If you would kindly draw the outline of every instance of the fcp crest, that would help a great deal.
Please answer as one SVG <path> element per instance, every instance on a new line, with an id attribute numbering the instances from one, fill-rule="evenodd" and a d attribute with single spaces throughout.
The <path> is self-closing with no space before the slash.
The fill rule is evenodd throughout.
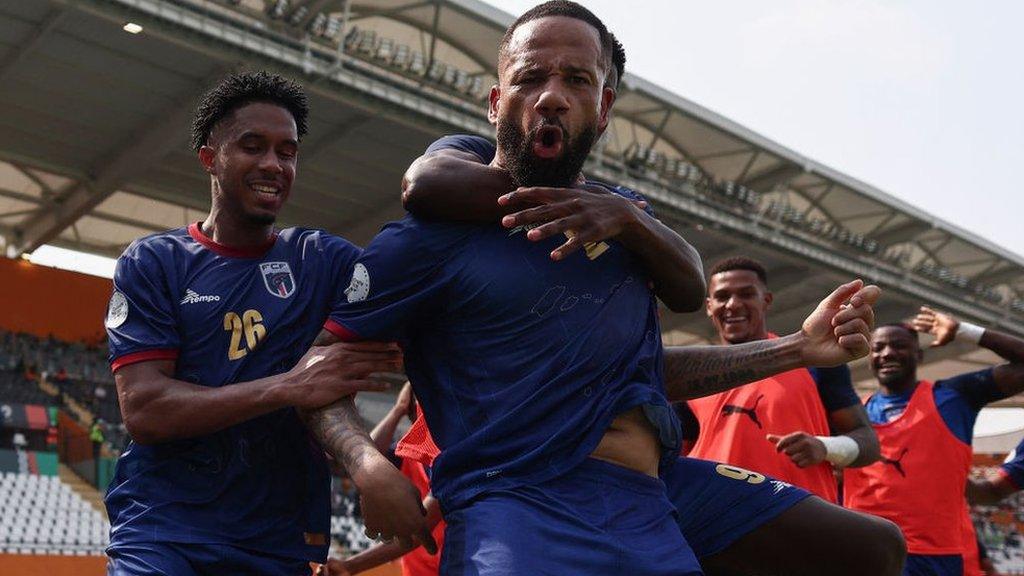
<path id="1" fill-rule="evenodd" d="M 289 266 L 288 262 L 266 262 L 260 264 L 260 271 L 266 288 L 273 295 L 280 298 L 287 298 L 291 296 L 295 290 L 295 281 Z"/>

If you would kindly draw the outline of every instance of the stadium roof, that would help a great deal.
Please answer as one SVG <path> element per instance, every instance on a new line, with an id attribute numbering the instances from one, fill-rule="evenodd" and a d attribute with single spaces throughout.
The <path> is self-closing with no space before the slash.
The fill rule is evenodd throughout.
<path id="1" fill-rule="evenodd" d="M 13 257 L 47 243 L 115 256 L 134 238 L 201 219 L 208 205 L 208 184 L 186 142 L 197 96 L 226 72 L 246 68 L 271 68 L 301 79 L 311 95 L 310 133 L 303 145 L 300 176 L 281 223 L 322 227 L 363 243 L 385 222 L 401 215 L 397 188 L 406 165 L 440 134 L 454 132 L 493 133 L 484 116 L 486 89 L 493 83 L 497 42 L 512 16 L 476 0 L 379 0 L 375 1 L 283 0 L 54 0 L 0 5 L 0 230 L 7 255 Z M 793 329 L 815 301 L 840 280 L 857 275 L 889 289 L 878 316 L 888 319 L 904 317 L 923 302 L 1024 335 L 1024 258 L 796 152 L 646 80 L 626 74 L 611 127 L 587 167 L 588 175 L 634 187 L 653 200 L 659 213 L 697 246 L 708 262 L 739 251 L 764 259 L 773 273 L 773 328 Z M 683 342 L 710 336 L 706 320 L 700 314 L 664 319 L 670 340 Z M 128 21 L 143 27 L 136 35 L 121 29 Z"/>

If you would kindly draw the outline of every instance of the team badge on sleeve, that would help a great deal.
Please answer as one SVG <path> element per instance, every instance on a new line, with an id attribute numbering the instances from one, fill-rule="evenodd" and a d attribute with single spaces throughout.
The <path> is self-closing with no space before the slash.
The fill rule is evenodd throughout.
<path id="1" fill-rule="evenodd" d="M 106 328 L 115 329 L 122 325 L 126 321 L 128 314 L 128 303 L 126 297 L 118 291 L 114 291 L 109 302 L 105 322 Z"/>
<path id="2" fill-rule="evenodd" d="M 351 282 L 344 292 L 349 303 L 351 303 L 365 300 L 368 295 L 370 287 L 370 280 L 367 268 L 361 263 L 357 263 L 354 267 Z"/>
<path id="3" fill-rule="evenodd" d="M 266 262 L 260 264 L 260 271 L 265 285 L 267 289 L 271 294 L 280 298 L 288 298 L 295 292 L 295 282 L 288 262 Z"/>

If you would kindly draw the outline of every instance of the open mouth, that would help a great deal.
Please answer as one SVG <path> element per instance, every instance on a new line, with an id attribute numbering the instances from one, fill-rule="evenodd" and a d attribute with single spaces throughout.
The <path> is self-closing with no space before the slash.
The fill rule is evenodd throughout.
<path id="1" fill-rule="evenodd" d="M 748 319 L 747 317 L 730 317 L 723 319 L 723 324 L 727 326 L 731 325 L 735 325 L 739 324 L 746 323 Z"/>
<path id="2" fill-rule="evenodd" d="M 561 154 L 563 146 L 563 132 L 558 126 L 550 125 L 546 125 L 539 129 L 534 138 L 533 145 L 533 152 L 537 157 L 548 159 L 556 157 Z"/>
<path id="3" fill-rule="evenodd" d="M 888 362 L 878 365 L 877 372 L 880 374 L 889 374 L 898 372 L 902 369 L 901 365 L 897 363 Z"/>
<path id="4" fill-rule="evenodd" d="M 248 186 L 255 192 L 258 201 L 269 203 L 277 201 L 281 195 L 281 188 L 275 184 L 259 184 L 253 183 Z"/>

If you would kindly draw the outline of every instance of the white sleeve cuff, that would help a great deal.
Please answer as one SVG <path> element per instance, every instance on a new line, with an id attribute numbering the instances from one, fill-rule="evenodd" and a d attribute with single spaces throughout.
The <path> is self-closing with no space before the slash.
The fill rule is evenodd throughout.
<path id="1" fill-rule="evenodd" d="M 955 338 L 957 340 L 970 342 L 976 345 L 980 343 L 981 338 L 985 331 L 983 327 L 962 321 L 959 324 Z"/>
<path id="2" fill-rule="evenodd" d="M 826 446 L 826 459 L 834 465 L 841 468 L 846 466 L 855 461 L 859 454 L 859 446 L 854 439 L 844 435 L 837 436 L 816 436 Z"/>

